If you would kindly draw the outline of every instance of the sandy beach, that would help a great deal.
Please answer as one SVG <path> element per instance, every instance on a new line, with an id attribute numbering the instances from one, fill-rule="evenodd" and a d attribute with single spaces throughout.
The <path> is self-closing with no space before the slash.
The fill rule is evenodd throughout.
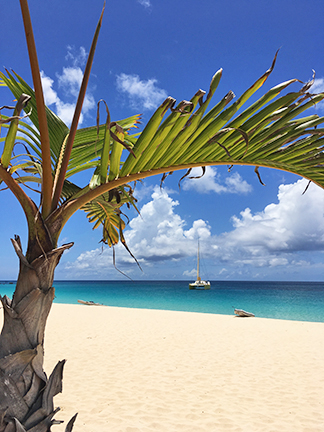
<path id="1" fill-rule="evenodd" d="M 149 432 L 153 431 L 174 432 L 237 431 L 324 432 L 324 323 L 316 323 L 255 318 L 236 318 L 232 316 L 95 306 L 55 304 L 49 317 L 45 342 L 45 369 L 48 375 L 58 360 L 67 359 L 64 373 L 63 392 L 54 399 L 61 410 L 55 418 L 67 421 L 78 411 L 78 417 L 73 430 L 81 432 Z M 65 425 L 54 426 L 53 431 L 63 432 Z"/>

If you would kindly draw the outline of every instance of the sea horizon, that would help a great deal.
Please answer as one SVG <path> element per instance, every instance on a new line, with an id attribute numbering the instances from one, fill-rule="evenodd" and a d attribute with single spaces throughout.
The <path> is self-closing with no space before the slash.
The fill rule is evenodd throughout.
<path id="1" fill-rule="evenodd" d="M 156 280 L 145 281 L 134 280 L 54 280 L 55 294 L 54 303 L 78 304 L 78 300 L 91 301 L 108 306 L 135 308 L 168 310 L 232 315 L 235 307 L 254 313 L 257 317 L 316 322 L 324 322 L 324 284 L 319 281 L 314 282 L 300 281 L 211 281 L 211 290 L 189 290 L 189 279 L 172 281 Z M 0 295 L 12 296 L 16 280 L 5 281 L 0 281 Z"/>

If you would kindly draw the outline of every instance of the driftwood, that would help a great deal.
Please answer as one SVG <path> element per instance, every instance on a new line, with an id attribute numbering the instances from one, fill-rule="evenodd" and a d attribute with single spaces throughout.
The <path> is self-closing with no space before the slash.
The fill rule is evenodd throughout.
<path id="1" fill-rule="evenodd" d="M 239 317 L 255 317 L 255 315 L 253 313 L 245 311 L 241 309 L 234 309 L 234 314 Z"/>

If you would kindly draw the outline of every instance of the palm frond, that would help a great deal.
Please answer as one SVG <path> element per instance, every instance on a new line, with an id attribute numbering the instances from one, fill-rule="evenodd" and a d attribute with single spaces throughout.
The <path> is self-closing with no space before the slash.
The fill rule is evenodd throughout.
<path id="1" fill-rule="evenodd" d="M 39 138 L 38 147 L 40 151 L 41 148 L 39 134 L 39 123 L 35 95 L 33 90 L 19 75 L 14 72 L 11 74 L 8 70 L 6 75 L 0 72 L 0 76 L 5 84 L 12 92 L 16 99 L 20 98 L 21 94 L 25 93 L 31 97 L 30 101 L 28 105 L 31 110 L 29 118 L 35 127 Z M 69 128 L 65 124 L 56 114 L 47 107 L 46 108 L 46 113 L 48 126 L 52 161 L 52 165 L 56 164 L 62 144 L 66 136 L 69 132 Z"/>
<path id="2" fill-rule="evenodd" d="M 303 91 L 309 87 L 305 85 L 298 91 L 281 96 L 282 91 L 299 80 L 294 79 L 283 83 L 273 88 L 241 113 L 235 116 L 240 108 L 265 81 L 273 66 L 249 88 L 238 100 L 228 107 L 223 103 L 221 110 L 213 108 L 204 116 L 199 116 L 199 110 L 192 113 L 191 117 L 176 136 L 163 135 L 168 119 L 155 126 L 154 130 L 149 126 L 150 138 L 145 148 L 141 145 L 142 139 L 138 139 L 134 147 L 135 158 L 130 154 L 126 160 L 120 173 L 121 177 L 136 178 L 146 177 L 150 169 L 150 176 L 157 172 L 173 171 L 189 167 L 222 164 L 258 165 L 286 170 L 309 178 L 324 188 L 324 174 L 322 165 L 323 131 L 317 127 L 324 122 L 317 114 L 301 118 L 303 112 L 313 107 L 324 98 L 324 94 L 312 95 Z M 303 159 L 300 151 L 295 154 L 302 144 L 308 151 Z M 168 98 L 156 112 L 160 113 L 168 102 Z M 146 128 L 142 131 L 143 137 L 147 133 Z M 296 156 L 295 160 L 291 155 Z"/>
<path id="3" fill-rule="evenodd" d="M 105 123 L 98 126 L 77 129 L 66 173 L 65 179 L 86 170 L 94 170 L 98 165 L 102 153 L 103 147 L 105 128 Z M 3 82 L 12 92 L 15 98 L 19 99 L 22 94 L 27 94 L 31 96 L 28 106 L 29 119 L 33 123 L 34 127 L 21 119 L 18 123 L 18 129 L 15 143 L 22 142 L 37 156 L 41 157 L 41 143 L 38 128 L 38 121 L 37 110 L 34 91 L 28 85 L 18 74 L 7 72 L 8 76 L 0 72 Z M 46 106 L 47 121 L 49 130 L 53 177 L 59 171 L 62 158 L 64 154 L 64 147 L 69 134 L 69 129 L 61 119 L 52 111 Z M 125 145 L 131 148 L 137 140 L 136 136 L 127 134 L 130 129 L 136 127 L 140 120 L 140 115 L 137 114 L 113 123 L 115 129 L 117 124 L 123 130 Z M 10 117 L 2 115 L 2 119 L 8 123 L 1 126 L 10 129 Z M 114 140 L 111 138 L 108 151 L 108 156 L 112 147 Z M 0 138 L 0 141 L 5 140 L 5 138 Z"/>
<path id="4" fill-rule="evenodd" d="M 89 222 L 93 223 L 93 229 L 96 229 L 101 226 L 102 228 L 102 242 L 110 246 L 117 244 L 121 240 L 127 246 L 124 237 L 122 233 L 125 227 L 125 223 L 123 219 L 120 209 L 124 204 L 132 205 L 138 213 L 136 205 L 136 200 L 133 195 L 134 191 L 129 185 L 124 185 L 124 186 L 103 194 L 94 200 L 89 202 L 82 207 L 82 209 L 86 214 Z"/>

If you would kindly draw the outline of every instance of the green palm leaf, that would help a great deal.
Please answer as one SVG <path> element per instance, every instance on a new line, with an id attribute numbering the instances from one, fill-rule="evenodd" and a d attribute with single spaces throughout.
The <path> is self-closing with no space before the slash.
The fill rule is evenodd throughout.
<path id="1" fill-rule="evenodd" d="M 18 74 L 14 73 L 12 74 L 7 71 L 7 76 L 0 71 L 0 76 L 5 84 L 11 91 L 17 100 L 23 92 L 24 93 L 32 97 L 26 110 L 27 111 L 31 110 L 30 119 L 38 132 L 39 127 L 35 94 L 33 90 Z M 64 139 L 68 133 L 69 129 L 61 119 L 52 111 L 46 106 L 46 111 L 49 133 L 50 142 L 52 159 L 52 163 L 56 163 L 57 158 L 60 152 L 61 146 Z"/>
<path id="2" fill-rule="evenodd" d="M 189 120 L 176 137 L 165 136 L 162 142 L 155 139 L 165 128 L 166 121 L 155 127 L 155 133 L 150 129 L 151 140 L 142 152 L 141 158 L 145 160 L 144 169 L 141 176 L 146 177 L 146 170 L 158 172 L 172 171 L 186 167 L 219 164 L 240 164 L 264 166 L 287 170 L 311 179 L 324 186 L 323 180 L 319 181 L 319 175 L 318 171 L 323 142 L 321 138 L 324 132 L 315 128 L 323 122 L 323 118 L 316 115 L 299 118 L 302 113 L 324 99 L 324 94 L 314 95 L 304 93 L 305 86 L 298 92 L 291 93 L 281 96 L 281 92 L 297 80 L 290 80 L 273 88 L 240 114 L 234 117 L 238 110 L 264 81 L 272 69 L 271 67 L 258 81 L 233 104 L 219 112 L 214 108 L 192 126 L 193 122 Z M 140 177 L 139 169 L 144 165 L 140 160 L 139 139 L 133 148 L 137 158 L 129 155 L 122 169 L 122 175 L 136 178 Z M 293 163 L 291 157 L 288 161 L 288 155 L 295 152 L 298 140 L 306 135 L 310 137 L 312 145 L 307 147 L 308 153 L 303 161 L 303 165 Z M 295 141 L 296 145 L 285 150 L 285 146 Z M 161 112 L 166 104 L 162 104 L 157 112 Z M 161 147 L 167 148 L 167 152 L 160 152 Z M 192 118 L 197 119 L 194 112 Z M 156 154 L 161 154 L 157 159 Z M 146 134 L 145 128 L 142 134 Z"/>
<path id="3" fill-rule="evenodd" d="M 89 221 L 94 224 L 92 229 L 96 229 L 101 226 L 102 228 L 102 239 L 101 241 L 110 246 L 117 244 L 122 235 L 122 232 L 125 227 L 125 223 L 122 218 L 122 215 L 120 211 L 121 206 L 125 204 L 131 204 L 138 211 L 135 204 L 136 200 L 133 196 L 133 190 L 128 184 L 113 193 L 106 192 L 96 199 L 87 203 L 82 209 L 86 214 Z"/>

